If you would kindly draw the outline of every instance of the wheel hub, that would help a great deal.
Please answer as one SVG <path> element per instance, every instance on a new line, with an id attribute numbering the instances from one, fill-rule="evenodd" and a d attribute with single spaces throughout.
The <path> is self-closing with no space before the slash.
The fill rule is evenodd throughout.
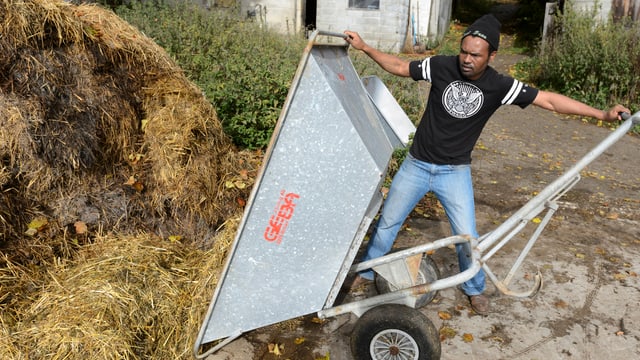
<path id="1" fill-rule="evenodd" d="M 395 356 L 397 356 L 400 352 L 399 348 L 396 346 L 391 346 L 389 349 L 389 351 L 390 355 Z"/>

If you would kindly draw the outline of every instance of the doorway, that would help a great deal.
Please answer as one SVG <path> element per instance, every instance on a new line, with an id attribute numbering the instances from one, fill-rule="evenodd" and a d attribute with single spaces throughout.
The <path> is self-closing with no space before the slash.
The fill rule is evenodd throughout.
<path id="1" fill-rule="evenodd" d="M 317 0 L 306 0 L 305 7 L 304 25 L 307 32 L 316 29 L 317 4 Z"/>

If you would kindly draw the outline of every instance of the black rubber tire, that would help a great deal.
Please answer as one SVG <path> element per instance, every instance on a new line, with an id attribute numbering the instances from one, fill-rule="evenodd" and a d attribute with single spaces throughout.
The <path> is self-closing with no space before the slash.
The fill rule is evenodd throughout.
<path id="1" fill-rule="evenodd" d="M 428 283 L 432 283 L 440 278 L 440 272 L 435 262 L 428 255 L 424 254 L 421 260 L 418 274 L 417 283 L 419 284 Z M 375 283 L 378 293 L 383 294 L 398 290 L 395 286 L 393 286 L 381 276 L 376 276 Z M 432 302 L 437 295 L 438 291 L 433 291 L 422 295 L 416 300 L 415 308 L 420 308 Z"/>
<path id="2" fill-rule="evenodd" d="M 438 330 L 428 318 L 419 311 L 408 306 L 397 304 L 383 304 L 367 311 L 356 321 L 351 337 L 351 352 L 355 360 L 379 360 L 383 359 L 398 360 L 439 360 L 441 355 L 441 347 Z"/>

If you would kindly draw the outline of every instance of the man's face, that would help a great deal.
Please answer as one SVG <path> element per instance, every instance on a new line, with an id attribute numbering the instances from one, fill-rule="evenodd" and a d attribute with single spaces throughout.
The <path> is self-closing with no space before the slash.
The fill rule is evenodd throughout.
<path id="1" fill-rule="evenodd" d="M 489 64 L 495 57 L 497 52 L 495 51 L 490 53 L 488 42 L 479 37 L 471 36 L 466 36 L 461 42 L 459 57 L 459 62 L 460 70 L 465 77 L 471 80 L 477 80 L 482 75 Z"/>

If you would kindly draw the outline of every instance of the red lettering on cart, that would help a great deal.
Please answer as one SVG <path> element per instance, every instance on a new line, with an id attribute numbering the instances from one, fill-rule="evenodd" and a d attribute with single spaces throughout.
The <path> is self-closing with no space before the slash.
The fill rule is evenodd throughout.
<path id="1" fill-rule="evenodd" d="M 299 199 L 299 195 L 295 193 L 287 193 L 284 189 L 280 193 L 280 197 L 274 210 L 274 214 L 270 217 L 268 226 L 266 228 L 264 234 L 264 239 L 270 242 L 274 242 L 277 244 L 281 243 L 288 224 L 294 213 L 295 205 L 294 200 Z"/>

